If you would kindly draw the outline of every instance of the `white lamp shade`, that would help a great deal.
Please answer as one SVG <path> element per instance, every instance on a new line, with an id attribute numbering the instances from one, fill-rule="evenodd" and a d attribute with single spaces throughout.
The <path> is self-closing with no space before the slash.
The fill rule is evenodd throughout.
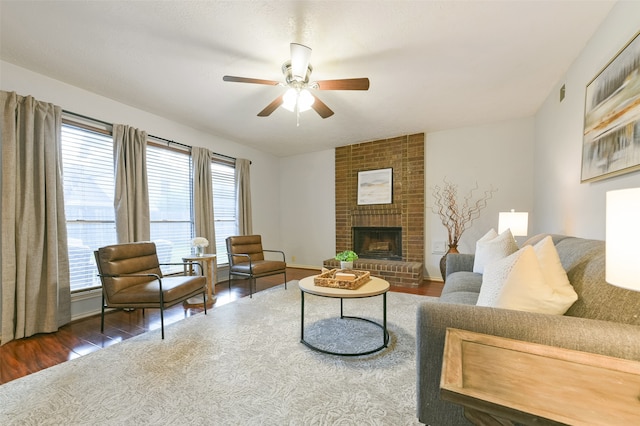
<path id="1" fill-rule="evenodd" d="M 499 212 L 499 216 L 498 233 L 502 233 L 508 229 L 510 229 L 513 236 L 524 236 L 528 235 L 528 212 L 515 212 L 513 209 L 509 212 Z"/>
<path id="2" fill-rule="evenodd" d="M 606 192 L 606 281 L 610 284 L 631 290 L 640 291 L 640 188 L 634 188 Z"/>
<path id="3" fill-rule="evenodd" d="M 301 81 L 305 79 L 309 64 L 312 49 L 306 46 L 296 43 L 291 43 L 290 46 L 292 71 L 292 75 L 294 79 Z"/>

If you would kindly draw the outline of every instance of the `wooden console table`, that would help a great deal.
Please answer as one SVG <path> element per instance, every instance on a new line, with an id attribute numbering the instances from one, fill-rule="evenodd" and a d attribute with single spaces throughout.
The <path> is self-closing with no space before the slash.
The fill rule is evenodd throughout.
<path id="1" fill-rule="evenodd" d="M 465 417 L 475 425 L 513 425 L 512 421 L 527 425 L 640 425 L 640 362 L 622 359 L 482 334 L 456 329 L 447 329 L 440 389 L 442 399 L 465 406 Z"/>

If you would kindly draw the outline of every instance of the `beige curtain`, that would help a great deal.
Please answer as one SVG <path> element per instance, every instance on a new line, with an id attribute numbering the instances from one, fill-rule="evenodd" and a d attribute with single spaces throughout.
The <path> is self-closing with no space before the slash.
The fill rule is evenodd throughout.
<path id="1" fill-rule="evenodd" d="M 197 147 L 193 147 L 191 151 L 193 167 L 193 204 L 195 233 L 197 237 L 205 237 L 209 242 L 209 246 L 205 248 L 205 253 L 216 254 L 215 239 L 214 213 L 213 192 L 211 169 L 211 151 L 205 148 Z"/>
<path id="2" fill-rule="evenodd" d="M 118 124 L 113 124 L 115 188 L 114 205 L 117 237 L 118 243 L 123 243 L 150 240 L 150 221 L 148 187 L 146 163 L 146 149 L 147 133 L 129 126 Z"/>
<path id="3" fill-rule="evenodd" d="M 1 271 L 2 279 L 1 328 L 0 343 L 4 344 L 12 340 L 43 332 L 53 332 L 70 321 L 70 279 L 63 191 L 61 148 L 61 108 L 52 104 L 38 101 L 29 96 L 24 97 L 12 92 L 0 91 L 0 101 L 3 111 L 0 133 L 2 140 L 2 189 L 1 222 L 2 232 Z"/>
<path id="4" fill-rule="evenodd" d="M 236 159 L 235 164 L 236 199 L 236 224 L 239 235 L 252 235 L 252 216 L 251 201 L 250 178 L 250 161 L 246 159 Z"/>

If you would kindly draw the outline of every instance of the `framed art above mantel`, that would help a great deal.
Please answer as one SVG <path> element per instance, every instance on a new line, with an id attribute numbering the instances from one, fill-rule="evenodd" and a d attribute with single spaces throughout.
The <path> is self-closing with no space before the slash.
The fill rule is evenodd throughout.
<path id="1" fill-rule="evenodd" d="M 586 87 L 582 159 L 581 182 L 590 182 L 640 170 L 640 31 L 631 40 L 603 69 Z"/>
<path id="2" fill-rule="evenodd" d="M 393 168 L 380 169 L 358 172 L 358 180 L 357 205 L 391 204 L 393 201 Z"/>

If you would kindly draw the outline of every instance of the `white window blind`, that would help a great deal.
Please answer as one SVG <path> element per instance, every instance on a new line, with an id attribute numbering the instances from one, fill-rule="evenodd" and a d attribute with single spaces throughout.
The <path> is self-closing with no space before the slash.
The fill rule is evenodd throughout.
<path id="1" fill-rule="evenodd" d="M 229 236 L 237 235 L 236 224 L 235 177 L 235 167 L 226 163 L 218 162 L 214 160 L 211 164 L 214 198 L 214 216 L 216 239 L 216 245 L 217 261 L 218 265 L 228 264 L 228 260 L 226 246 L 226 238 Z"/>
<path id="2" fill-rule="evenodd" d="M 192 210 L 192 194 L 191 157 L 189 152 L 152 145 L 147 145 L 147 169 L 149 192 L 151 231 L 151 240 L 155 242 L 160 263 L 181 263 L 183 257 L 191 254 L 191 241 L 193 233 Z M 162 267 L 163 273 L 177 272 L 182 271 L 182 266 Z"/>
<path id="3" fill-rule="evenodd" d="M 71 292 L 100 286 L 93 251 L 102 246 L 116 243 L 115 221 L 113 203 L 114 186 L 113 165 L 113 143 L 110 135 L 63 123 L 61 132 L 62 142 L 63 180 L 67 226 L 71 287 Z"/>

